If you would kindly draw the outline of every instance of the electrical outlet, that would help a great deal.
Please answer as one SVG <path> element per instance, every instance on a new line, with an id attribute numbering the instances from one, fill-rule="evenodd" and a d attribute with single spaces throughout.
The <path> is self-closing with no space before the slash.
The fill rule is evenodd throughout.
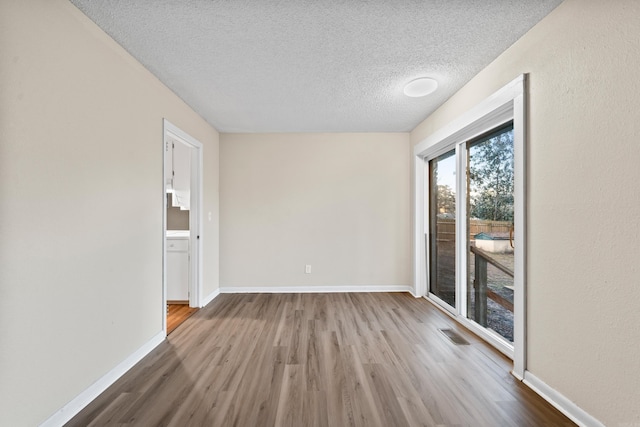
<path id="1" fill-rule="evenodd" d="M 311 265 L 305 265 L 305 274 L 311 274 Z"/>

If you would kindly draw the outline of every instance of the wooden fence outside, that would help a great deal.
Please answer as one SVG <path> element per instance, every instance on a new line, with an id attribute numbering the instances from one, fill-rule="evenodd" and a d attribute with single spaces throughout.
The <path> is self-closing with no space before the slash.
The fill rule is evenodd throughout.
<path id="1" fill-rule="evenodd" d="M 483 232 L 486 233 L 509 233 L 513 223 L 506 221 L 493 221 L 472 219 L 469 223 L 469 237 L 471 241 L 476 234 Z M 449 235 L 453 241 L 455 234 L 455 226 L 456 222 L 455 219 L 449 219 L 439 218 L 437 221 L 437 230 L 439 237 L 447 239 L 445 236 Z"/>

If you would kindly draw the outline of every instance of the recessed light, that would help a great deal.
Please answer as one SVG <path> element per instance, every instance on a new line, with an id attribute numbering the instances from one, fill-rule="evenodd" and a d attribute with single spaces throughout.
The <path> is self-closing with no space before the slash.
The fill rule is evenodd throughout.
<path id="1" fill-rule="evenodd" d="M 406 85 L 404 89 L 404 94 L 410 97 L 422 97 L 427 95 L 433 92 L 437 89 L 438 85 L 437 81 L 431 78 L 425 78 L 418 78 L 413 80 Z"/>

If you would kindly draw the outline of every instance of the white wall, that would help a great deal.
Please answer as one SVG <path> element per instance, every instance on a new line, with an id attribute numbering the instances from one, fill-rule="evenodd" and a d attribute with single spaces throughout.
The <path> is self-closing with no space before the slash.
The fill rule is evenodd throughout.
<path id="1" fill-rule="evenodd" d="M 529 99 L 528 295 L 528 370 L 607 426 L 640 425 L 640 358 L 637 353 L 640 340 L 640 269 L 640 150 L 638 145 L 640 104 L 640 2 L 633 0 L 600 1 L 596 0 L 567 0 L 490 65 L 411 133 L 413 145 L 451 121 L 520 74 L 529 72 Z"/>
<path id="2" fill-rule="evenodd" d="M 233 287 L 347 286 L 357 287 L 410 285 L 409 133 L 347 133 L 343 134 L 220 134 L 221 229 L 220 234 L 220 288 Z M 305 264 L 312 265 L 312 274 L 305 274 Z"/>
<path id="3" fill-rule="evenodd" d="M 162 118 L 166 118 L 204 143 L 205 212 L 213 211 L 215 220 L 204 224 L 205 285 L 204 296 L 217 289 L 218 133 L 76 9 L 64 0 L 0 1 L 0 395 L 0 425 L 38 425 L 162 330 L 162 213 L 163 201 L 162 164 Z"/>

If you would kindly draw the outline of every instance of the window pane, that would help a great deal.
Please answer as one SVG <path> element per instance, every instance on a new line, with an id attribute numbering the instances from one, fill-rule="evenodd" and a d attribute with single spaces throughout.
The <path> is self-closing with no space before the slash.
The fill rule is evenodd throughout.
<path id="1" fill-rule="evenodd" d="M 468 221 L 469 237 L 467 302 L 469 318 L 501 335 L 505 340 L 513 342 L 513 293 L 514 247 L 517 242 L 513 242 L 514 183 L 513 126 L 510 124 L 482 137 L 476 139 L 468 144 Z"/>
<path id="2" fill-rule="evenodd" d="M 429 284 L 431 292 L 451 306 L 455 308 L 455 275 L 456 203 L 455 198 L 456 180 L 455 171 L 456 167 L 455 156 L 455 149 L 429 162 L 430 178 L 429 198 L 430 202 L 430 280 Z"/>

